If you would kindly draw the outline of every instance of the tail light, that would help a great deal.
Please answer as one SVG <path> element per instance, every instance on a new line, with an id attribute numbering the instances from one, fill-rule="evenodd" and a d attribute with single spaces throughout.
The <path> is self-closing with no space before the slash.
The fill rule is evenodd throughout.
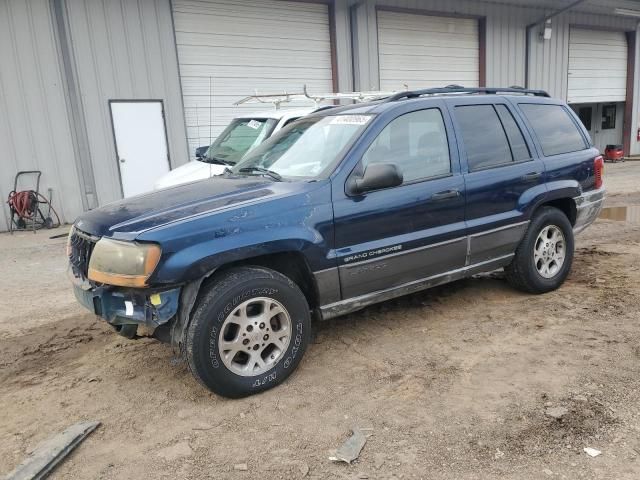
<path id="1" fill-rule="evenodd" d="M 603 179 L 604 161 L 603 157 L 600 155 L 594 159 L 594 166 L 595 188 L 598 189 L 602 187 L 603 183 Z"/>

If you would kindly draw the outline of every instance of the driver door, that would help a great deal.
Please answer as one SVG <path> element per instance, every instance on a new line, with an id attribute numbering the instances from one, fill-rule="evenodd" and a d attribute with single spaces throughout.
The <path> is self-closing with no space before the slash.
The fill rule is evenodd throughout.
<path id="1" fill-rule="evenodd" d="M 361 175 L 365 168 L 372 163 L 393 163 L 400 169 L 403 175 L 403 182 L 400 186 L 352 195 L 345 193 L 340 199 L 334 198 L 334 216 L 336 251 L 343 300 L 404 285 L 464 267 L 467 248 L 464 217 L 465 196 L 464 183 L 451 133 L 450 121 L 445 110 L 439 107 L 410 111 L 391 120 L 369 146 L 352 175 Z"/>

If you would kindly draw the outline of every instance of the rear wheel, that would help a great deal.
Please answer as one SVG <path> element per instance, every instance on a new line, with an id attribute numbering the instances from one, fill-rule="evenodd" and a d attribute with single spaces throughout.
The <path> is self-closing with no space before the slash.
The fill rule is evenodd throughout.
<path id="1" fill-rule="evenodd" d="M 195 377 L 209 389 L 220 395 L 233 398 L 244 397 L 273 387 L 284 381 L 298 365 L 308 344 L 310 335 L 310 318 L 309 307 L 303 294 L 295 283 L 276 271 L 255 267 L 241 267 L 224 272 L 214 277 L 200 295 L 188 327 L 185 351 L 188 364 Z"/>
<path id="2" fill-rule="evenodd" d="M 551 207 L 543 207 L 535 213 L 511 264 L 505 268 L 506 276 L 510 284 L 519 289 L 531 293 L 544 293 L 558 288 L 565 280 L 571 268 L 574 250 L 574 240 L 572 226 L 565 214 L 557 208 Z"/>

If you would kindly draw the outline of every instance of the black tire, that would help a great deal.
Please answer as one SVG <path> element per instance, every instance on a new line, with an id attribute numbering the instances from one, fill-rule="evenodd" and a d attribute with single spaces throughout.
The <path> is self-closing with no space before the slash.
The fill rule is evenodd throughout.
<path id="1" fill-rule="evenodd" d="M 304 295 L 294 282 L 276 271 L 259 267 L 239 267 L 214 275 L 200 293 L 195 305 L 186 334 L 184 353 L 191 372 L 205 387 L 224 397 L 239 398 L 267 390 L 283 382 L 298 366 L 310 340 L 311 324 L 309 307 Z M 228 334 L 229 326 L 224 331 L 225 320 L 247 301 L 266 297 L 279 303 L 284 309 L 290 323 L 290 333 L 287 348 L 278 351 L 274 365 L 257 375 L 247 374 L 243 376 L 231 370 L 237 364 L 227 365 L 219 346 L 220 336 Z M 255 343 L 258 328 L 267 330 L 270 325 L 272 336 L 276 330 L 271 323 L 262 328 L 262 322 L 253 334 L 238 327 L 234 336 L 240 339 L 240 333 L 245 332 Z M 232 357 L 232 362 L 243 355 L 247 357 L 247 365 L 253 357 L 250 349 L 247 354 L 243 348 Z M 268 354 L 267 349 L 259 346 L 256 355 Z M 284 317 L 277 315 L 275 322 Z M 260 335 L 267 332 L 260 329 Z"/>
<path id="2" fill-rule="evenodd" d="M 537 294 L 549 292 L 560 287 L 568 276 L 571 268 L 574 252 L 574 239 L 572 226 L 566 215 L 559 209 L 552 207 L 542 207 L 535 212 L 525 235 L 517 249 L 511 264 L 505 268 L 506 277 L 509 283 L 514 287 L 525 292 Z M 538 236 L 546 226 L 555 226 L 559 228 L 564 236 L 564 240 L 566 244 L 564 261 L 556 273 L 550 278 L 546 278 L 539 272 L 534 259 L 534 250 Z"/>

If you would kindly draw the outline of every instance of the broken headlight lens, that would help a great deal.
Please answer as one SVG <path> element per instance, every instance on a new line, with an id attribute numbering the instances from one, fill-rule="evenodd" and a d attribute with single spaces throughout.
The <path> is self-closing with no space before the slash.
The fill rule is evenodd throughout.
<path id="1" fill-rule="evenodd" d="M 130 287 L 144 287 L 148 279 L 155 269 L 160 259 L 161 251 L 159 245 L 120 241 L 106 238 L 102 238 L 96 243 L 90 258 L 88 272 L 89 279 L 100 283 Z"/>

